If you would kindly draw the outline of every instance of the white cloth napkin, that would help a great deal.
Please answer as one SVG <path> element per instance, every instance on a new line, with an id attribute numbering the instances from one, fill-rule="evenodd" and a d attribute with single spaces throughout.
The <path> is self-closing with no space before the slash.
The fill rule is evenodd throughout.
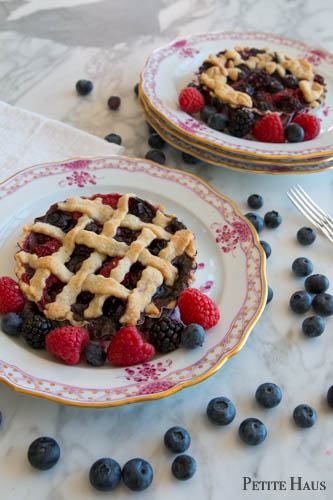
<path id="1" fill-rule="evenodd" d="M 124 148 L 62 123 L 5 103 L 0 101 L 0 182 L 16 172 L 31 165 L 47 162 L 60 161 L 77 156 L 88 156 L 123 154 Z"/>

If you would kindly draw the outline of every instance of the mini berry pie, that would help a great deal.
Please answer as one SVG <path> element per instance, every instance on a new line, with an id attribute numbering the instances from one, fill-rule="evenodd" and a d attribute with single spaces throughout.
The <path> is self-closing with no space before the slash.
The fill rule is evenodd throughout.
<path id="1" fill-rule="evenodd" d="M 74 197 L 52 205 L 45 215 L 36 218 L 33 224 L 25 225 L 16 258 L 16 273 L 20 288 L 27 299 L 24 310 L 43 315 L 52 323 L 54 329 L 69 326 L 84 327 L 89 333 L 91 339 L 111 338 L 122 327 L 129 325 L 142 329 L 154 318 L 170 315 L 182 291 L 187 288 L 193 279 L 196 266 L 196 251 L 193 233 L 174 215 L 166 214 L 162 206 L 153 204 L 132 194 L 113 194 L 96 194 L 91 197 Z"/>
<path id="2" fill-rule="evenodd" d="M 296 116 L 306 114 L 320 106 L 325 99 L 326 89 L 326 84 L 322 75 L 316 73 L 309 62 L 302 58 L 293 58 L 281 51 L 276 52 L 268 48 L 261 49 L 237 46 L 233 49 L 228 48 L 216 54 L 210 54 L 199 68 L 196 82 L 191 82 L 188 87 L 182 90 L 179 99 L 179 104 L 182 110 L 191 113 L 200 111 L 200 116 L 211 128 L 228 133 L 233 136 L 270 142 L 284 142 L 285 138 L 280 132 L 269 134 L 253 134 L 253 127 L 265 116 L 274 114 L 281 124 L 282 131 Z M 314 133 L 303 137 L 300 133 L 298 141 L 311 139 L 315 137 Z M 315 116 L 316 125 L 311 127 L 316 130 L 315 135 L 319 133 L 318 120 Z M 270 119 L 263 128 L 270 126 Z M 277 126 L 272 119 L 273 128 Z"/>

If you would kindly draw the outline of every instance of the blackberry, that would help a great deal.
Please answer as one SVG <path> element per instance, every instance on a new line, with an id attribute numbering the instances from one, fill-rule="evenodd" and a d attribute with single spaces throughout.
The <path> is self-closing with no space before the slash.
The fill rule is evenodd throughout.
<path id="1" fill-rule="evenodd" d="M 253 99 L 253 103 L 254 107 L 255 108 L 261 111 L 268 111 L 268 110 L 272 111 L 274 108 L 273 101 L 272 103 L 271 95 L 266 92 L 262 91 L 258 91 Z"/>
<path id="2" fill-rule="evenodd" d="M 181 334 L 184 328 L 182 324 L 176 320 L 165 317 L 157 320 L 152 326 L 149 333 L 149 339 L 159 353 L 160 352 L 165 353 L 170 352 L 178 348 L 180 344 L 181 340 Z"/>
<path id="3" fill-rule="evenodd" d="M 283 85 L 279 80 L 273 79 L 272 79 L 268 86 L 268 91 L 271 93 L 276 93 L 284 90 L 284 86 Z"/>
<path id="4" fill-rule="evenodd" d="M 255 69 L 250 72 L 247 82 L 255 89 L 258 90 L 265 90 L 270 84 L 272 80 L 270 76 L 266 71 L 262 70 Z"/>
<path id="5" fill-rule="evenodd" d="M 304 107 L 300 100 L 297 98 L 287 94 L 287 95 L 280 96 L 282 97 L 277 101 L 277 106 L 279 110 L 287 113 L 294 113 L 303 111 Z"/>
<path id="6" fill-rule="evenodd" d="M 251 131 L 254 124 L 254 117 L 253 113 L 248 111 L 244 109 L 238 109 L 240 110 L 235 110 L 232 114 L 228 127 L 229 132 L 232 136 L 239 137 L 243 137 Z"/>
<path id="7" fill-rule="evenodd" d="M 45 338 L 48 333 L 53 329 L 53 325 L 47 318 L 37 315 L 27 320 L 23 323 L 22 330 L 22 334 L 26 341 L 32 348 L 37 349 L 41 349 L 45 348 Z"/>
<path id="8" fill-rule="evenodd" d="M 254 90 L 253 86 L 248 83 L 244 82 L 243 82 L 237 86 L 236 89 L 237 91 L 242 92 L 248 94 L 251 98 L 254 94 Z"/>
<path id="9" fill-rule="evenodd" d="M 298 85 L 299 81 L 298 80 L 295 76 L 287 74 L 282 80 L 284 85 L 288 88 L 290 88 L 296 90 L 298 89 Z"/>

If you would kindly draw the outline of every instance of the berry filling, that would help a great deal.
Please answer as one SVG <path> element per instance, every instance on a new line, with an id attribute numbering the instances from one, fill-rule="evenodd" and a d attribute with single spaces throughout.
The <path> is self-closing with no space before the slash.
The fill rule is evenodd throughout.
<path id="1" fill-rule="evenodd" d="M 71 256 L 69 261 L 65 264 L 67 268 L 68 269 L 73 273 L 75 274 L 81 267 L 83 262 L 88 258 L 93 251 L 93 249 L 88 247 L 84 245 L 75 245 L 75 247 L 74 251 Z"/>
<path id="2" fill-rule="evenodd" d="M 129 213 L 138 217 L 141 221 L 145 222 L 150 223 L 152 222 L 156 214 L 156 208 L 146 201 L 136 197 L 134 199 L 133 197 L 129 199 Z"/>
<path id="3" fill-rule="evenodd" d="M 24 265 L 25 271 L 25 273 L 21 276 L 21 280 L 25 283 L 29 284 L 31 279 L 34 276 L 35 272 L 36 271 L 27 264 Z"/>
<path id="4" fill-rule="evenodd" d="M 97 198 L 101 198 L 103 204 L 111 206 L 114 210 L 115 209 L 117 208 L 118 200 L 120 199 L 121 195 L 117 193 L 105 194 L 99 194 L 99 193 L 90 197 L 91 200 L 93 200 Z"/>
<path id="5" fill-rule="evenodd" d="M 45 283 L 45 288 L 44 286 L 43 294 L 41 299 L 38 303 L 38 305 L 41 310 L 45 309 L 46 304 L 51 303 L 49 302 L 54 302 L 56 297 L 62 290 L 65 284 L 60 281 L 55 275 L 51 274 L 47 279 Z"/>

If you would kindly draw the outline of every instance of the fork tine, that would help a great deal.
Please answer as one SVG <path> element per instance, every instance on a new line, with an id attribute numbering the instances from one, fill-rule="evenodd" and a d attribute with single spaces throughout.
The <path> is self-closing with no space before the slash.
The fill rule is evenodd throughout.
<path id="1" fill-rule="evenodd" d="M 333 230 L 329 227 L 327 227 L 327 217 L 324 212 L 324 221 L 316 215 L 310 211 L 312 207 L 309 208 L 304 202 L 301 196 L 296 190 L 295 188 L 291 188 L 286 193 L 290 200 L 301 213 L 316 227 L 322 231 L 329 240 L 333 243 Z M 310 197 L 309 197 L 312 202 Z"/>
<path id="2" fill-rule="evenodd" d="M 299 190 L 299 191 L 312 207 L 314 207 L 317 211 L 327 222 L 333 231 L 333 219 L 318 206 L 315 202 L 306 192 L 298 183 L 295 187 Z"/>

